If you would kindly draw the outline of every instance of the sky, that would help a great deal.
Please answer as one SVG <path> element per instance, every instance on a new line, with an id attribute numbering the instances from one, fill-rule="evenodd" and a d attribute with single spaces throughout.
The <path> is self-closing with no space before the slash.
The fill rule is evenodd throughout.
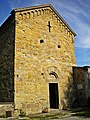
<path id="1" fill-rule="evenodd" d="M 78 35 L 75 38 L 75 42 L 74 44 L 75 48 L 76 62 L 77 66 L 90 66 L 90 0 L 0 0 L 0 26 L 6 19 L 10 14 L 11 10 L 15 9 L 13 8 L 17 8 L 33 6 L 37 5 L 50 3 L 64 19 L 75 32 Z"/>

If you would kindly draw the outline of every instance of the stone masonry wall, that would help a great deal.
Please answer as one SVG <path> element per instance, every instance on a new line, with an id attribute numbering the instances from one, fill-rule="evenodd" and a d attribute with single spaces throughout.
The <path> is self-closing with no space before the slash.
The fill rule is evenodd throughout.
<path id="1" fill-rule="evenodd" d="M 14 17 L 12 16 L 10 16 L 6 21 L 0 28 L 0 102 L 13 102 L 14 98 L 13 100 L 14 86 L 14 31 L 15 33 L 14 27 L 15 29 L 14 25 L 15 27 L 14 21 Z"/>
<path id="2" fill-rule="evenodd" d="M 86 78 L 85 73 L 89 73 L 86 71 L 88 70 L 82 67 L 75 67 L 73 68 L 74 74 L 73 72 L 74 76 L 74 82 L 75 92 L 75 96 L 76 96 L 74 101 L 74 105 L 77 105 L 75 107 L 85 106 L 87 103 L 87 96 L 86 91 L 87 93 L 86 89 L 86 85 L 87 77 Z"/>
<path id="3" fill-rule="evenodd" d="M 39 112 L 46 108 L 50 109 L 49 92 L 49 83 L 58 83 L 59 99 L 59 107 L 60 109 L 64 108 L 68 106 L 68 101 L 71 105 L 70 100 L 73 95 L 73 88 L 72 71 L 72 67 L 76 64 L 74 52 L 74 36 L 72 33 L 58 16 L 53 11 L 50 7 L 45 8 L 32 10 L 29 10 L 15 13 L 16 22 L 16 26 L 15 47 L 15 78 L 14 76 L 15 82 L 15 99 L 14 97 L 15 105 L 15 109 L 19 111 L 21 109 L 27 113 L 27 114 Z M 51 72 L 55 72 L 57 74 L 57 78 L 53 75 L 51 75 Z M 49 21 L 51 26 L 50 31 L 50 33 L 48 25 Z"/>
<path id="4" fill-rule="evenodd" d="M 7 103 L 0 103 L 0 116 L 3 117 L 12 117 L 14 113 L 14 107 L 13 103 L 9 102 Z M 9 115 L 8 113 L 9 111 Z"/>

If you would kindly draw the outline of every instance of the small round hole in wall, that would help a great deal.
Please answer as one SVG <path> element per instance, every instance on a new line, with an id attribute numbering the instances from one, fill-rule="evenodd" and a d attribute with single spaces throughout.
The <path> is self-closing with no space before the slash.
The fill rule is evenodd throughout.
<path id="1" fill-rule="evenodd" d="M 58 45 L 58 49 L 59 48 L 62 46 Z"/>
<path id="2" fill-rule="evenodd" d="M 19 75 L 16 76 L 19 77 Z"/>
<path id="3" fill-rule="evenodd" d="M 44 39 L 43 41 L 41 38 L 40 43 L 44 43 Z"/>

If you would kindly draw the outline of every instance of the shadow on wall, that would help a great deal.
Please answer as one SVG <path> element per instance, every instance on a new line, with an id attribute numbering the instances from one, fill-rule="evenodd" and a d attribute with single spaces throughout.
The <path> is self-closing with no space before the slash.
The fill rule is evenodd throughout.
<path id="1" fill-rule="evenodd" d="M 73 72 L 69 74 L 68 81 L 66 88 L 67 88 L 64 92 L 65 97 L 63 101 L 62 100 L 63 107 L 64 105 L 63 109 L 67 108 L 71 108 L 84 107 L 90 107 L 90 97 L 87 98 L 86 85 L 86 81 L 88 78 L 87 79 L 88 72 L 86 68 L 82 67 L 73 67 Z"/>
<path id="2" fill-rule="evenodd" d="M 61 102 L 63 105 L 63 110 L 65 110 L 69 108 L 71 108 L 75 106 L 75 107 L 78 105 L 75 105 L 75 93 L 73 79 L 73 75 L 71 72 L 70 75 L 69 75 L 66 89 L 64 92 L 64 98 Z"/>
<path id="3" fill-rule="evenodd" d="M 14 17 L 10 16 L 7 20 L 5 24 L 1 26 L 3 27 L 0 28 L 1 32 L 0 30 L 0 102 L 14 102 L 14 64 L 15 48 L 15 29 L 14 25 L 15 27 L 15 22 Z M 6 24 L 8 24 L 8 27 L 5 27 Z M 4 30 L 5 29 L 3 28 L 7 28 L 7 29 Z M 3 30 L 6 31 L 4 33 Z M 12 21 L 11 23 L 10 20 Z M 9 25 L 9 21 L 10 23 Z"/>

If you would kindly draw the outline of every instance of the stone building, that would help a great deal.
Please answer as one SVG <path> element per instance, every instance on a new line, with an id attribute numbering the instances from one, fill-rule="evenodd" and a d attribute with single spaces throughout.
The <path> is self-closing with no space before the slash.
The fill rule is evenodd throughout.
<path id="1" fill-rule="evenodd" d="M 75 96 L 74 105 L 75 107 L 79 107 L 88 106 L 86 105 L 90 106 L 90 66 L 86 66 L 82 67 L 73 67 L 73 71 L 74 83 Z"/>
<path id="2" fill-rule="evenodd" d="M 24 8 L 14 9 L 11 13 L 11 14 L 3 24 L 1 25 L 0 30 L 0 108 L 1 108 L 8 114 L 13 111 L 14 114 L 17 114 L 21 110 L 27 114 L 41 112 L 47 109 L 50 111 L 50 109 L 66 109 L 66 108 L 71 106 L 72 104 L 74 91 L 73 90 L 73 83 L 72 66 L 76 66 L 76 63 L 74 49 L 74 38 L 76 35 L 75 33 L 60 15 L 53 7 L 53 6 L 49 4 L 45 4 L 45 5 L 36 6 Z"/>

